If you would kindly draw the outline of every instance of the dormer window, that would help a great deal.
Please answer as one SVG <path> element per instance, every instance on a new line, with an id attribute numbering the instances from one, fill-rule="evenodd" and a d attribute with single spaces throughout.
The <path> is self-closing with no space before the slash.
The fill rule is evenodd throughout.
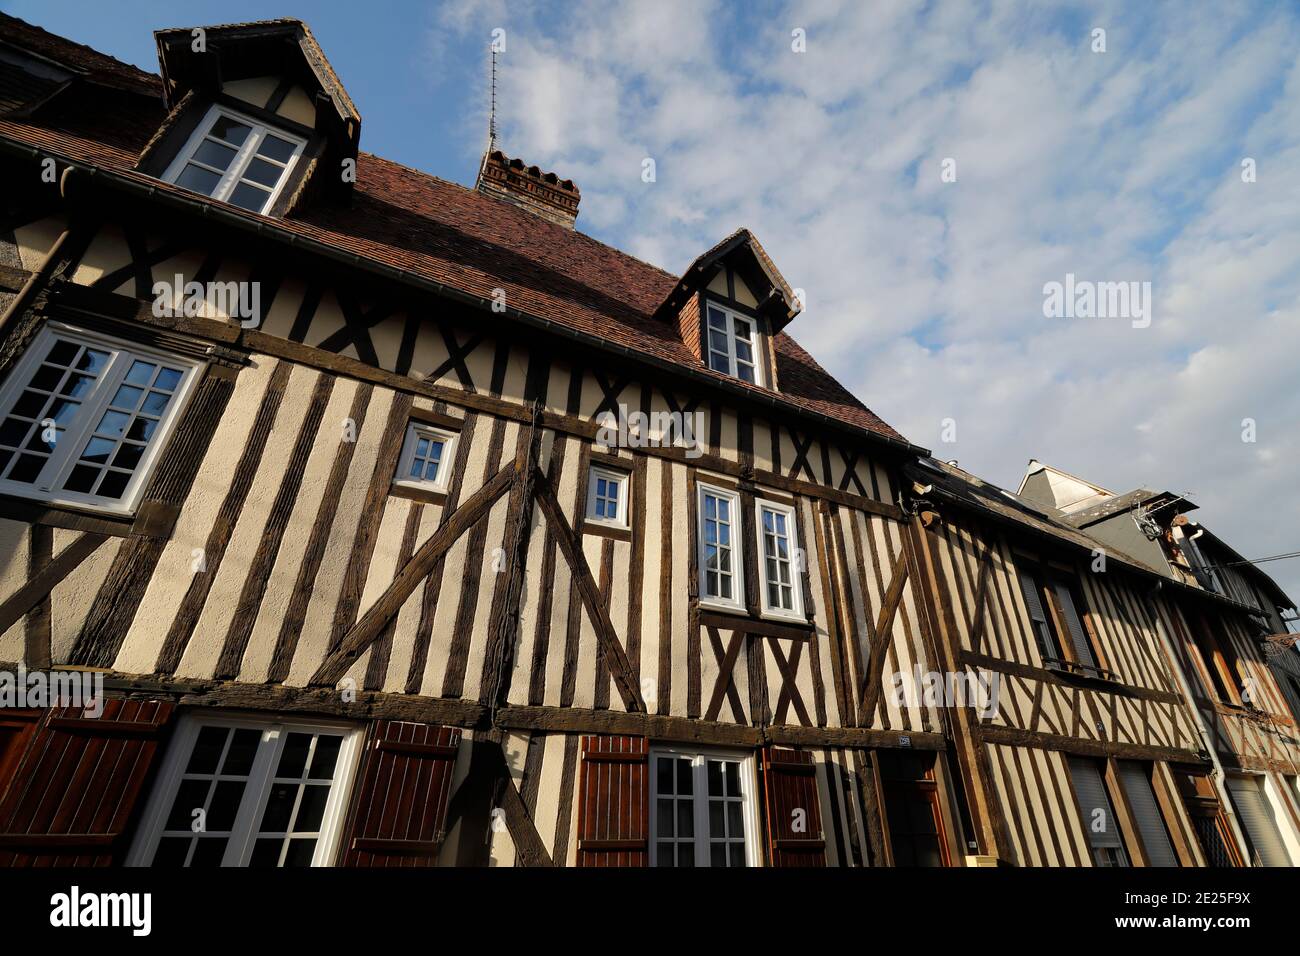
<path id="1" fill-rule="evenodd" d="M 305 145 L 305 141 L 281 130 L 264 125 L 223 107 L 213 106 L 164 175 L 164 179 L 191 190 L 257 213 L 266 213 L 276 201 Z"/>
<path id="2" fill-rule="evenodd" d="M 707 334 L 708 364 L 711 369 L 756 385 L 764 385 L 760 364 L 757 358 L 759 354 L 757 324 L 753 319 L 710 302 L 707 306 Z"/>

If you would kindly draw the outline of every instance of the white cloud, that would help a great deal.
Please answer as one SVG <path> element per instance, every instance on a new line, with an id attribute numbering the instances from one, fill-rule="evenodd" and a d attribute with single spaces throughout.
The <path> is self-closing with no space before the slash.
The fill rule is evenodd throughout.
<path id="1" fill-rule="evenodd" d="M 773 7 L 756 23 L 728 4 L 591 2 L 569 8 L 509 6 L 510 50 L 503 61 L 502 144 L 506 151 L 575 179 L 584 193 L 580 225 L 601 238 L 674 272 L 740 223 L 753 228 L 792 283 L 808 290 L 809 308 L 790 331 L 869 406 L 913 440 L 1013 488 L 1032 456 L 1118 489 L 1142 485 L 1194 492 L 1204 520 L 1249 557 L 1300 549 L 1300 496 L 1293 494 L 1300 457 L 1300 268 L 1300 25 L 1292 14 L 1263 5 L 1192 8 L 1180 4 L 967 2 L 834 2 Z M 1049 320 L 1042 317 L 1042 285 L 1068 272 L 1095 280 L 1151 280 L 1157 309 L 1150 329 L 1134 329 L 1124 320 Z M 464 4 L 442 21 L 442 31 L 483 31 L 508 14 L 498 3 Z M 1293 593 L 1300 594 L 1300 561 L 1266 566 Z M 940 421 L 958 419 L 958 444 L 939 444 Z M 1258 163 L 1258 183 L 1242 183 L 1239 162 L 1248 155 Z M 1107 53 L 1090 52 L 1091 27 L 1107 28 Z M 1258 443 L 1239 440 L 1244 417 L 1258 420 Z M 958 182 L 940 182 L 940 161 L 956 158 Z M 807 53 L 789 50 L 793 27 L 807 30 Z M 641 160 L 655 158 L 658 182 L 641 182 Z"/>

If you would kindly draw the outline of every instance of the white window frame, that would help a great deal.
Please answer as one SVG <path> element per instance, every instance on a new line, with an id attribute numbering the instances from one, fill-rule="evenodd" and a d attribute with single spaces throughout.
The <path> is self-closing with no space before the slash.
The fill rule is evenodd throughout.
<path id="1" fill-rule="evenodd" d="M 585 524 L 624 529 L 628 529 L 628 494 L 630 486 L 629 474 L 615 469 L 592 465 L 590 469 L 587 497 Z M 618 485 L 618 503 L 617 514 L 614 519 L 596 515 L 594 511 L 598 478 L 614 482 Z"/>
<path id="2" fill-rule="evenodd" d="M 738 373 L 738 362 L 736 346 L 736 323 L 745 323 L 750 329 L 750 341 L 753 358 L 752 366 L 755 378 L 753 384 L 761 387 L 765 386 L 765 378 L 763 366 L 763 349 L 760 340 L 760 332 L 757 320 L 710 300 L 706 299 L 704 308 L 703 351 L 706 366 L 712 370 L 720 372 L 744 382 Z M 728 371 L 714 369 L 711 359 L 714 352 L 719 350 L 713 349 L 710 334 L 711 329 L 708 313 L 711 309 L 719 312 L 726 318 L 727 356 Z"/>
<path id="3" fill-rule="evenodd" d="M 215 191 L 208 198 L 226 202 L 250 164 L 268 133 L 295 144 L 295 150 L 287 162 L 279 179 L 261 208 L 249 211 L 265 214 L 279 198 L 306 146 L 305 139 L 280 127 L 266 124 L 222 105 L 213 105 L 163 174 L 164 181 L 175 184 L 182 171 L 192 158 L 219 118 L 225 117 L 251 127 L 251 131 L 224 172 L 197 162 L 195 163 L 221 176 Z"/>
<path id="4" fill-rule="evenodd" d="M 739 764 L 738 773 L 743 801 L 742 813 L 745 827 L 745 855 L 747 868 L 762 866 L 758 840 L 756 801 L 758 791 L 753 754 L 714 748 L 694 748 L 664 745 L 652 747 L 649 754 L 650 825 L 649 866 L 657 867 L 658 839 L 658 780 L 656 759 L 660 756 L 692 758 L 693 762 L 694 835 L 696 867 L 710 868 L 707 774 L 707 760 L 711 758 L 732 761 Z"/>
<path id="5" fill-rule="evenodd" d="M 107 372 L 99 377 L 90 391 L 81 398 L 81 408 L 49 459 L 56 465 L 44 487 L 0 478 L 0 493 L 83 510 L 122 515 L 133 515 L 138 498 L 153 471 L 162 449 L 166 446 L 186 408 L 206 363 L 200 360 L 127 341 L 57 321 L 46 323 L 0 386 L 0 420 L 7 416 L 56 338 L 113 352 Z M 159 419 L 159 426 L 138 463 L 122 496 L 118 500 L 57 488 L 66 479 L 125 376 L 134 357 L 186 368 L 165 413 Z"/>
<path id="6" fill-rule="evenodd" d="M 762 616 L 804 622 L 806 618 L 803 608 L 802 570 L 799 566 L 797 537 L 796 514 L 794 507 L 779 502 L 758 498 L 755 502 L 756 553 L 759 566 L 760 592 L 760 604 Z M 786 532 L 791 581 L 792 605 L 790 609 L 772 606 L 768 598 L 768 587 L 769 583 L 765 533 L 763 521 L 764 510 L 784 515 L 787 522 Z"/>
<path id="7" fill-rule="evenodd" d="M 318 867 L 334 865 L 364 737 L 364 729 L 354 724 L 323 721 L 269 720 L 243 715 L 183 715 L 161 765 L 125 865 L 145 868 L 151 865 L 199 733 L 206 726 L 259 729 L 263 734 L 232 829 L 222 867 L 247 867 L 252 855 L 262 815 L 274 781 L 274 773 L 289 732 L 342 734 L 342 740 L 311 866 Z"/>
<path id="8" fill-rule="evenodd" d="M 455 450 L 458 433 L 419 421 L 410 421 L 408 425 L 394 481 L 395 485 L 411 488 L 445 492 L 449 483 L 450 474 L 454 469 Z M 422 437 L 443 442 L 443 451 L 439 464 L 437 481 L 410 478 L 410 468 L 414 459 L 418 442 Z"/>
<path id="9" fill-rule="evenodd" d="M 730 611 L 744 611 L 746 607 L 744 580 L 744 538 L 740 496 L 737 490 L 700 482 L 697 486 L 697 510 L 696 527 L 699 600 L 700 605 Z M 730 546 L 732 557 L 733 598 L 729 599 L 708 595 L 707 588 L 705 525 L 706 517 L 704 505 L 706 494 L 728 499 L 730 503 L 731 525 Z"/>

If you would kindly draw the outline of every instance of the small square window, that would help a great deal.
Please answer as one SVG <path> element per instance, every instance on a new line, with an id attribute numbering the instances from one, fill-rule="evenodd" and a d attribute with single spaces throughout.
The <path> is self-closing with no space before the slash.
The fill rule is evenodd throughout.
<path id="1" fill-rule="evenodd" d="M 266 213 L 284 187 L 305 145 L 303 140 L 234 113 L 214 105 L 163 176 L 166 181 L 257 213 Z"/>
<path id="2" fill-rule="evenodd" d="M 590 471 L 586 516 L 585 520 L 589 523 L 622 528 L 627 528 L 628 500 L 628 473 L 601 467 L 593 467 Z"/>
<path id="3" fill-rule="evenodd" d="M 441 430 L 419 422 L 411 422 L 408 427 L 394 483 L 405 486 L 441 491 L 446 489 L 452 465 L 452 454 L 456 437 L 455 433 Z"/>

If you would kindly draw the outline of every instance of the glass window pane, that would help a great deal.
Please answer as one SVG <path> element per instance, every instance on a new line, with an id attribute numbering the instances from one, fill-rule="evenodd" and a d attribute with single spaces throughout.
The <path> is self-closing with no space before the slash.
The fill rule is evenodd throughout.
<path id="1" fill-rule="evenodd" d="M 209 779 L 193 780 L 182 780 L 179 787 L 164 828 L 168 830 L 190 831 L 195 818 L 193 811 L 204 808 L 211 783 Z"/>
<path id="2" fill-rule="evenodd" d="M 657 812 L 656 829 L 659 836 L 675 836 L 674 821 L 674 800 L 662 798 L 657 802 Z"/>
<path id="3" fill-rule="evenodd" d="M 220 866 L 227 846 L 228 838 L 223 837 L 198 838 L 189 866 L 193 868 L 214 868 Z"/>
<path id="4" fill-rule="evenodd" d="M 707 765 L 708 787 L 709 796 L 722 796 L 724 792 L 722 788 L 723 784 L 722 765 L 720 761 L 710 760 Z"/>
<path id="5" fill-rule="evenodd" d="M 265 838 L 257 840 L 249 863 L 249 867 L 264 868 L 278 866 L 279 857 L 284 842 L 281 838 Z"/>
<path id="6" fill-rule="evenodd" d="M 693 774 L 692 761 L 688 758 L 678 758 L 676 762 L 677 766 L 677 793 L 680 795 L 689 795 L 693 794 Z"/>
<path id="7" fill-rule="evenodd" d="M 294 832 L 304 833 L 317 832 L 322 821 L 329 793 L 329 788 L 328 784 L 304 786 L 297 814 L 294 821 L 293 828 Z"/>
<path id="8" fill-rule="evenodd" d="M 322 735 L 317 738 L 316 747 L 312 758 L 310 771 L 308 777 L 312 779 L 327 780 L 332 779 L 343 737 L 331 735 Z"/>
<path id="9" fill-rule="evenodd" d="M 670 794 L 674 793 L 673 782 L 673 768 L 674 762 L 672 758 L 658 757 L 657 766 L 656 793 L 661 794 Z"/>
<path id="10" fill-rule="evenodd" d="M 715 843 L 710 845 L 710 867 L 727 867 L 727 845 L 724 843 Z"/>
<path id="11" fill-rule="evenodd" d="M 259 187 L 241 181 L 234 189 L 229 198 L 231 204 L 256 212 L 261 212 L 270 196 L 270 192 Z"/>
<path id="12" fill-rule="evenodd" d="M 287 778 L 297 778 L 301 777 L 305 769 L 312 738 L 311 734 L 299 732 L 290 732 L 287 736 L 276 773 L 276 777 Z"/>
<path id="13" fill-rule="evenodd" d="M 677 827 L 676 835 L 680 838 L 689 837 L 694 837 L 694 806 L 691 800 L 678 800 L 676 817 Z"/>
<path id="14" fill-rule="evenodd" d="M 235 146 L 239 146 L 246 140 L 251 128 L 247 125 L 227 116 L 221 115 L 216 119 L 210 131 L 210 135 L 223 140 Z"/>
<path id="15" fill-rule="evenodd" d="M 120 498 L 124 494 L 131 477 L 128 473 L 113 471 L 109 471 L 104 476 L 95 492 L 97 495 L 108 498 Z"/>
<path id="16" fill-rule="evenodd" d="M 214 774 L 230 728 L 215 726 L 203 726 L 199 732 L 185 772 L 195 774 Z"/>
<path id="17" fill-rule="evenodd" d="M 266 833 L 283 832 L 288 828 L 299 787 L 297 784 L 277 783 L 272 788 L 262 818 L 259 830 Z"/>
<path id="18" fill-rule="evenodd" d="M 188 837 L 163 837 L 160 841 L 150 866 L 162 868 L 180 867 L 185 865 L 192 839 Z"/>
<path id="19" fill-rule="evenodd" d="M 283 865 L 287 867 L 306 867 L 311 866 L 316 844 L 316 838 L 306 839 L 290 839 Z"/>
<path id="20" fill-rule="evenodd" d="M 296 148 L 295 144 L 272 134 L 267 134 L 258 150 L 259 155 L 268 157 L 281 163 L 287 163 L 292 156 Z"/>
<path id="21" fill-rule="evenodd" d="M 159 371 L 153 388 L 169 391 L 174 391 L 178 386 L 183 376 L 183 371 L 169 368 L 164 368 Z M 137 366 L 145 364 L 137 362 Z"/>
<path id="22" fill-rule="evenodd" d="M 245 178 L 273 189 L 284 172 L 284 168 L 254 157 L 243 174 Z"/>
<path id="23" fill-rule="evenodd" d="M 177 178 L 176 183 L 185 188 L 206 195 L 211 196 L 219 183 L 221 177 L 215 173 L 188 163 Z"/>
<path id="24" fill-rule="evenodd" d="M 261 732 L 250 728 L 238 728 L 234 732 L 222 769 L 223 774 L 246 776 L 251 770 L 256 751 L 261 739 Z"/>
<path id="25" fill-rule="evenodd" d="M 192 159 L 221 171 L 225 171 L 236 154 L 236 150 L 230 146 L 206 138 L 198 147 Z"/>
<path id="26" fill-rule="evenodd" d="M 229 831 L 233 826 L 238 808 L 246 785 L 244 781 L 223 781 L 217 781 L 207 813 L 206 828 L 207 832 L 220 832 Z"/>

